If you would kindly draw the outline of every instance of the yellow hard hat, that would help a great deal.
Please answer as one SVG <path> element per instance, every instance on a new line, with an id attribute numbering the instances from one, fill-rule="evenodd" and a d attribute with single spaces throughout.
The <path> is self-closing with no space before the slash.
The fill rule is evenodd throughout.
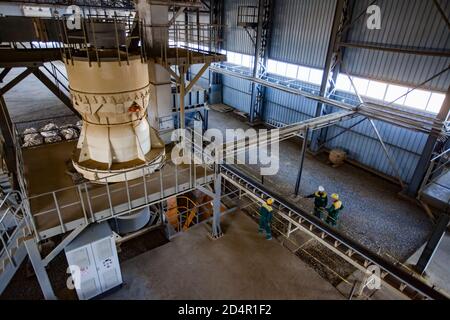
<path id="1" fill-rule="evenodd" d="M 337 194 L 332 194 L 331 198 L 337 201 L 339 200 L 339 195 Z"/>
<path id="2" fill-rule="evenodd" d="M 270 198 L 266 201 L 268 205 L 272 205 L 274 203 L 274 199 Z"/>

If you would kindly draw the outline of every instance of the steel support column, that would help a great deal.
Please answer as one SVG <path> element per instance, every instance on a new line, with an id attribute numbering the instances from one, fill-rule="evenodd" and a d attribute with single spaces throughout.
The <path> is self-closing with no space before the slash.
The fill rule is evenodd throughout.
<path id="1" fill-rule="evenodd" d="M 422 253 L 415 267 L 416 271 L 420 274 L 423 275 L 428 267 L 432 260 L 434 255 L 438 249 L 439 245 L 443 238 L 450 220 L 450 215 L 443 213 L 440 217 L 431 236 Z"/>
<path id="2" fill-rule="evenodd" d="M 309 132 L 310 131 L 308 127 L 307 127 L 304 132 L 304 136 L 303 141 L 300 158 L 299 170 L 296 183 L 295 190 L 295 195 L 298 196 L 300 188 L 302 175 L 304 165 L 304 161 L 307 148 Z"/>
<path id="3" fill-rule="evenodd" d="M 17 174 L 16 151 L 14 143 L 14 135 L 13 131 L 12 122 L 4 98 L 0 94 L 0 129 L 5 143 L 4 154 L 6 164 L 9 173 L 12 177 L 13 183 L 13 189 L 16 189 L 18 186 Z"/>
<path id="4" fill-rule="evenodd" d="M 221 189 L 222 177 L 220 173 L 218 167 L 216 170 L 216 176 L 214 184 L 214 193 L 215 195 L 213 201 L 213 216 L 212 231 L 212 235 L 211 233 L 212 238 L 216 239 L 222 236 L 223 235 L 220 224 L 221 212 Z"/>
<path id="5" fill-rule="evenodd" d="M 54 292 L 52 287 L 46 270 L 43 262 L 36 242 L 34 238 L 27 240 L 24 242 L 29 258 L 33 266 L 34 271 L 40 286 L 45 299 L 48 300 L 56 300 L 57 298 Z"/>
<path id="6" fill-rule="evenodd" d="M 213 30 L 212 32 L 210 48 L 216 50 L 216 52 L 221 52 L 223 45 L 223 36 L 224 38 L 223 27 L 225 18 L 224 9 L 224 0 L 210 0 L 210 20 L 211 24 L 217 26 L 217 31 Z M 209 100 L 208 102 L 212 104 L 217 103 L 223 103 L 223 96 L 222 75 L 209 70 L 209 79 L 210 83 L 209 94 Z"/>
<path id="7" fill-rule="evenodd" d="M 258 5 L 258 23 L 256 31 L 256 39 L 254 40 L 255 48 L 254 61 L 252 75 L 255 78 L 259 78 L 266 73 L 267 64 L 269 53 L 270 40 L 272 23 L 273 7 L 273 0 L 259 0 Z M 251 85 L 251 101 L 249 119 L 250 124 L 253 124 L 258 116 L 262 118 L 264 111 L 264 103 L 265 87 L 253 82 Z"/>
<path id="8" fill-rule="evenodd" d="M 346 18 L 346 11 L 348 4 L 348 0 L 337 0 L 333 21 L 333 23 L 326 56 L 325 65 L 319 93 L 321 97 L 325 97 L 327 93 L 327 89 L 330 76 L 330 71 L 331 73 L 338 60 L 338 52 L 339 48 L 338 44 L 341 38 L 342 34 L 341 32 Z M 314 131 L 312 137 L 311 150 L 315 152 L 319 150 L 321 131 Z M 315 117 L 319 117 L 323 115 L 325 106 L 323 103 L 318 103 L 315 115 Z M 338 77 L 336 73 L 335 78 Z"/>
<path id="9" fill-rule="evenodd" d="M 407 196 L 416 197 L 420 187 L 425 177 L 431 161 L 436 145 L 440 132 L 436 130 L 432 130 L 428 138 L 425 146 L 416 168 L 411 182 L 405 192 Z M 450 86 L 449 88 L 444 101 L 439 113 L 436 118 L 437 121 L 446 121 L 448 118 L 450 110 Z"/>

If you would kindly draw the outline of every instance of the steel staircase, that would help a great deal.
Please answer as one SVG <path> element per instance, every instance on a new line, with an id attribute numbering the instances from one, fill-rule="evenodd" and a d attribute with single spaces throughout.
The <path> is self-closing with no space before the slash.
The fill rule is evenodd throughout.
<path id="1" fill-rule="evenodd" d="M 31 235 L 28 218 L 22 205 L 20 202 L 22 197 L 19 191 L 12 191 L 1 197 L 0 208 L 0 295 L 1 295 L 24 260 L 27 255 L 27 251 L 24 244 L 25 239 Z"/>

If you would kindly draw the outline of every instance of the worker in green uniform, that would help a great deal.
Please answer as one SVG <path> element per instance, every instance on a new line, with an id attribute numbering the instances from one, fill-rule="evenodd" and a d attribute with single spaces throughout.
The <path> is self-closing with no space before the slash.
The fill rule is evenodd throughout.
<path id="1" fill-rule="evenodd" d="M 338 194 L 334 194 L 331 196 L 332 200 L 332 205 L 328 208 L 327 209 L 328 215 L 326 221 L 328 224 L 334 227 L 337 225 L 339 214 L 343 209 L 344 207 L 342 201 L 341 202 Z"/>
<path id="2" fill-rule="evenodd" d="M 317 191 L 314 193 L 306 197 L 307 198 L 314 198 L 314 214 L 317 218 L 322 219 L 322 214 L 325 210 L 328 204 L 328 196 L 323 186 L 319 186 Z"/>
<path id="3" fill-rule="evenodd" d="M 275 201 L 273 199 L 269 199 L 260 207 L 259 214 L 260 212 L 259 228 L 259 232 L 261 235 L 264 231 L 266 234 L 266 239 L 268 240 L 272 240 L 271 227 L 272 215 L 273 217 L 272 212 L 273 210 L 272 205 Z"/>

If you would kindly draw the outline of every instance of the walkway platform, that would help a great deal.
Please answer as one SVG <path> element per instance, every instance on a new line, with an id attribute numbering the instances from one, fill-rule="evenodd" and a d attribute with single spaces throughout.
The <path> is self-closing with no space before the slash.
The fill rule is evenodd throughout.
<path id="1" fill-rule="evenodd" d="M 424 188 L 421 194 L 421 199 L 429 205 L 435 208 L 444 212 L 447 208 L 450 203 L 450 171 L 447 171 L 435 179 Z M 450 214 L 448 211 L 447 214 Z"/>
<path id="2" fill-rule="evenodd" d="M 74 229 L 87 223 L 102 221 L 140 209 L 145 206 L 163 199 L 195 189 L 195 186 L 208 184 L 214 180 L 214 172 L 204 166 L 196 165 L 175 166 L 169 158 L 161 170 L 144 177 L 119 183 L 107 184 L 96 184 L 88 182 L 76 186 L 71 177 L 67 172 L 72 153 L 76 145 L 76 141 L 58 143 L 42 145 L 37 147 L 23 149 L 24 177 L 28 192 L 27 196 L 34 223 L 40 238 L 48 238 Z M 170 159 L 171 150 L 166 150 Z"/>

